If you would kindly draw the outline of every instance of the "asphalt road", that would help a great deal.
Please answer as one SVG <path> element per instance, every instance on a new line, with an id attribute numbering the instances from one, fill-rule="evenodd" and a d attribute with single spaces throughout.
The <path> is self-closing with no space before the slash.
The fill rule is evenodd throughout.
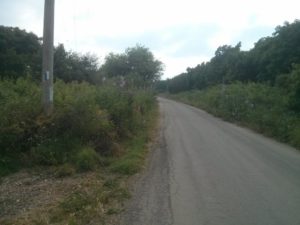
<path id="1" fill-rule="evenodd" d="M 248 130 L 226 122 L 214 117 L 199 109 L 159 97 L 161 112 L 161 132 L 158 145 L 151 155 L 147 169 L 136 184 L 133 197 L 124 214 L 123 221 L 126 225 L 260 225 L 300 225 L 300 151 Z"/>

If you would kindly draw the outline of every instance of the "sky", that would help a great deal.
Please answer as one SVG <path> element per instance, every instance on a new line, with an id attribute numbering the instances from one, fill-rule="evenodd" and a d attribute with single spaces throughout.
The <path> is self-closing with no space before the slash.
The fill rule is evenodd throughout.
<path id="1" fill-rule="evenodd" d="M 193 67 L 212 58 L 217 48 L 223 45 L 235 45 L 241 41 L 243 50 L 250 50 L 260 38 L 272 35 L 276 26 L 281 25 L 286 21 L 292 22 L 299 17 L 300 0 L 228 0 L 224 1 L 218 0 L 99 0 L 55 0 L 55 44 L 61 43 L 65 45 L 66 49 L 83 53 L 90 53 L 98 56 L 100 64 L 104 62 L 106 55 L 111 52 L 118 53 L 124 52 L 126 48 L 140 44 L 150 49 L 156 58 L 163 62 L 165 66 L 163 79 L 170 78 L 186 71 L 187 67 Z M 17 27 L 36 34 L 41 38 L 43 31 L 43 20 L 44 0 L 0 0 L 0 25 Z"/>

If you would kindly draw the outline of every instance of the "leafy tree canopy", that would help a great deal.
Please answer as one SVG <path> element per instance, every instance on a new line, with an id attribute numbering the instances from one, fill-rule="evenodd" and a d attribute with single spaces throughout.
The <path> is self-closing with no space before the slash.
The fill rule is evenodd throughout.
<path id="1" fill-rule="evenodd" d="M 42 49 L 42 44 L 41 39 L 36 36 L 35 34 L 27 32 L 18 28 L 0 26 L 0 78 L 5 78 L 16 79 L 20 77 L 29 76 L 38 81 L 41 79 Z M 70 51 L 66 51 L 63 44 L 59 44 L 54 50 L 54 77 L 62 79 L 66 82 L 77 81 L 86 81 L 92 83 L 100 83 L 98 60 L 96 56 L 89 54 L 83 54 L 85 55 Z"/>
<path id="2" fill-rule="evenodd" d="M 129 84 L 133 85 L 137 87 L 148 87 L 152 85 L 155 81 L 159 80 L 162 74 L 163 68 L 163 64 L 159 60 L 155 59 L 154 55 L 149 49 L 141 45 L 137 45 L 131 48 L 127 48 L 124 53 L 118 54 L 110 53 L 105 59 L 105 61 L 101 68 L 101 73 L 105 76 L 109 78 L 123 77 L 126 81 L 127 85 Z"/>
<path id="3" fill-rule="evenodd" d="M 89 54 L 89 53 L 82 55 L 78 53 L 70 51 L 66 51 L 63 44 L 59 44 L 55 49 L 54 58 L 54 69 L 55 77 L 59 78 L 66 82 L 70 82 L 75 80 L 80 82 L 82 81 L 86 81 L 90 83 L 99 83 L 100 81 L 99 69 L 98 62 L 98 58 L 94 55 Z"/>
<path id="4" fill-rule="evenodd" d="M 254 48 L 248 51 L 241 51 L 241 43 L 239 43 L 234 47 L 227 45 L 221 46 L 216 50 L 215 55 L 209 62 L 200 64 L 193 68 L 188 68 L 186 73 L 177 76 L 167 81 L 161 81 L 163 82 L 167 82 L 167 85 L 160 84 L 159 86 L 167 87 L 170 92 L 174 93 L 194 89 L 203 89 L 213 85 L 216 85 L 221 83 L 228 84 L 238 81 L 245 82 L 260 82 L 274 85 L 276 82 L 278 77 L 284 74 L 292 74 L 294 64 L 300 64 L 300 21 L 297 20 L 292 23 L 286 23 L 282 26 L 277 26 L 272 36 L 262 38 L 255 44 Z"/>
<path id="5" fill-rule="evenodd" d="M 25 76 L 29 74 L 36 78 L 40 74 L 41 68 L 41 64 L 40 60 L 41 56 L 41 46 L 40 39 L 36 35 L 32 33 L 28 33 L 24 30 L 17 28 L 10 27 L 0 26 L 0 78 L 8 77 L 15 79 L 21 76 Z"/>

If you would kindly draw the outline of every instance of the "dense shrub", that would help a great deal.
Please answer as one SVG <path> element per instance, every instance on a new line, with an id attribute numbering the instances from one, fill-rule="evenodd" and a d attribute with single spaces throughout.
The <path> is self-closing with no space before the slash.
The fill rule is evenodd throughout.
<path id="1" fill-rule="evenodd" d="M 87 147 L 83 148 L 79 151 L 76 154 L 74 160 L 76 166 L 78 170 L 82 171 L 86 171 L 95 169 L 98 163 L 99 156 L 97 154 L 94 149 L 90 148 L 91 147 Z"/>
<path id="2" fill-rule="evenodd" d="M 154 95 L 146 91 L 140 90 L 134 90 L 127 91 L 121 90 L 121 91 L 115 88 L 101 88 L 97 93 L 97 97 L 96 101 L 101 107 L 106 109 L 109 115 L 110 120 L 112 121 L 117 132 L 120 137 L 129 136 L 136 131 L 137 131 L 142 124 L 143 118 L 147 112 L 153 108 L 155 100 Z"/>
<path id="3" fill-rule="evenodd" d="M 56 109 L 51 118 L 51 124 L 47 124 L 48 128 L 46 135 L 50 135 L 51 138 L 58 137 L 62 134 L 66 138 L 71 137 L 79 140 L 84 143 L 90 142 L 98 151 L 106 151 L 110 143 L 115 137 L 115 131 L 112 123 L 109 119 L 109 116 L 107 110 L 96 103 L 96 94 L 98 91 L 97 87 L 84 83 L 74 83 L 66 84 L 62 82 L 57 82 L 55 87 L 56 97 L 54 102 Z"/>
<path id="4" fill-rule="evenodd" d="M 288 94 L 289 98 L 289 105 L 290 109 L 300 114 L 300 64 L 295 64 L 293 65 L 293 69 L 290 73 L 286 74 L 283 74 L 277 77 L 276 84 L 276 86 L 280 87 L 284 89 L 287 96 Z"/>
<path id="5" fill-rule="evenodd" d="M 133 123 L 136 121 L 133 121 L 134 117 L 133 112 L 133 96 L 130 92 L 120 91 L 115 88 L 106 88 L 101 89 L 97 92 L 96 99 L 97 103 L 101 107 L 106 109 L 109 115 L 109 118 L 112 122 L 119 136 L 127 136 L 133 128 Z"/>
<path id="6" fill-rule="evenodd" d="M 39 143 L 35 146 L 30 149 L 30 155 L 29 153 L 31 163 L 35 164 L 44 165 L 58 165 L 70 162 L 71 157 L 79 151 L 81 147 L 82 143 L 75 139 L 71 137 L 67 138 L 55 138 L 49 139 L 46 141 Z"/>
<path id="7" fill-rule="evenodd" d="M 218 85 L 202 91 L 198 91 L 186 92 L 175 95 L 175 98 L 185 102 L 204 109 L 211 113 L 227 120 L 242 123 L 268 135 L 273 136 L 282 141 L 291 143 L 299 147 L 300 134 L 299 129 L 299 124 L 300 118 L 296 113 L 290 110 L 289 97 L 282 89 L 261 84 L 253 83 L 244 84 L 240 83 L 234 83 L 236 84 L 224 85 Z"/>
<path id="8" fill-rule="evenodd" d="M 142 128 L 145 117 L 154 105 L 154 99 L 153 95 L 146 92 L 122 90 L 111 86 L 96 86 L 85 83 L 65 83 L 58 80 L 54 86 L 54 104 L 55 106 L 53 114 L 49 117 L 43 116 L 41 105 L 41 93 L 40 86 L 29 79 L 21 78 L 15 81 L 9 80 L 4 80 L 0 81 L 0 154 L 1 158 L 0 167 L 5 169 L 12 158 L 25 161 L 25 165 L 29 163 L 47 165 L 58 165 L 68 163 L 76 164 L 80 169 L 85 170 L 93 167 L 93 155 L 90 150 L 92 149 L 101 155 L 110 154 L 118 146 L 117 143 L 130 136 L 134 135 L 136 131 Z"/>
<path id="9" fill-rule="evenodd" d="M 41 92 L 39 87 L 29 79 L 21 78 L 14 82 L 9 80 L 4 80 L 0 82 L 0 153 L 11 153 L 11 151 L 22 151 L 32 145 L 34 141 L 35 137 L 34 133 L 36 129 L 36 119 L 41 112 L 41 107 L 40 102 L 41 96 Z"/>

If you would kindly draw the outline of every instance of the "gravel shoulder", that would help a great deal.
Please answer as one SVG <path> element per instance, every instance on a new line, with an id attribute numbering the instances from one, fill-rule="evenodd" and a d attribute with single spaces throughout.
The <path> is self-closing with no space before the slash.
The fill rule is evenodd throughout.
<path id="1" fill-rule="evenodd" d="M 161 116 L 161 120 L 160 128 L 155 141 L 152 144 L 147 162 L 144 170 L 133 179 L 132 183 L 132 191 L 133 195 L 131 200 L 127 202 L 125 207 L 126 209 L 121 216 L 121 225 L 169 225 L 173 224 L 172 219 L 171 210 L 169 178 L 169 164 L 164 133 L 163 113 Z"/>

